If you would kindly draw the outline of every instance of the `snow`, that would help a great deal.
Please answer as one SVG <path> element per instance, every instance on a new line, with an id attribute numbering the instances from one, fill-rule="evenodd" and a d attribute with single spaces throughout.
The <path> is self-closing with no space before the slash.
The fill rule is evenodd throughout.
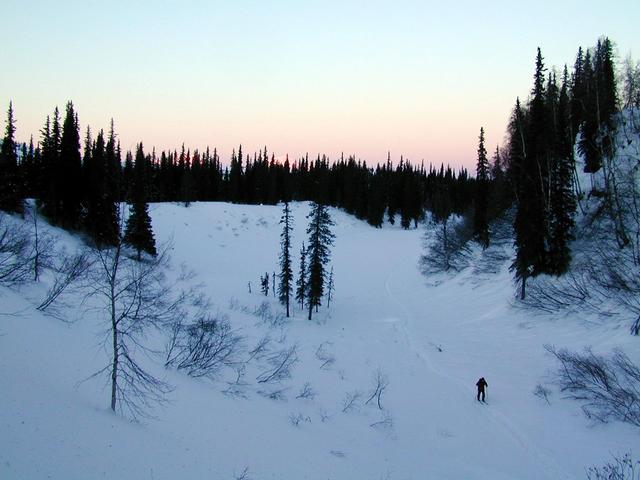
<path id="1" fill-rule="evenodd" d="M 506 261 L 496 273 L 475 274 L 472 268 L 434 281 L 422 276 L 418 268 L 426 226 L 407 231 L 387 225 L 380 230 L 332 208 L 336 238 L 332 259 L 337 290 L 329 310 L 323 307 L 311 323 L 297 307 L 293 318 L 282 326 L 268 327 L 250 312 L 266 300 L 274 313 L 283 311 L 274 298 L 259 294 L 259 275 L 277 270 L 281 207 L 235 205 L 223 203 L 194 203 L 188 208 L 178 204 L 151 204 L 154 230 L 159 243 L 171 239 L 174 274 L 182 263 L 194 272 L 213 302 L 212 311 L 225 313 L 251 344 L 268 333 L 277 349 L 297 344 L 300 358 L 291 378 L 282 382 L 285 398 L 273 401 L 258 392 L 266 387 L 255 382 L 258 364 L 247 372 L 246 399 L 224 394 L 231 371 L 215 381 L 192 379 L 180 373 L 165 370 L 160 358 L 148 360 L 149 368 L 174 386 L 168 404 L 153 411 L 155 418 L 138 424 L 111 413 L 109 390 L 102 380 L 82 381 L 106 364 L 108 356 L 100 345 L 103 327 L 94 313 L 70 308 L 71 324 L 39 312 L 33 307 L 46 289 L 47 280 L 15 290 L 0 288 L 0 478 L 6 479 L 150 479 L 201 478 L 232 479 L 248 468 L 247 479 L 585 479 L 585 468 L 609 461 L 611 453 L 638 452 L 638 429 L 621 423 L 594 424 L 583 415 L 578 405 L 553 388 L 549 404 L 532 394 L 537 384 L 548 384 L 555 361 L 544 349 L 545 343 L 577 350 L 590 345 L 600 353 L 619 347 L 638 362 L 637 339 L 629 337 L 627 324 L 595 322 L 575 314 L 560 317 L 541 316 L 514 306 L 512 278 Z M 359 390 L 367 398 L 377 368 L 390 380 L 379 411 L 374 402 L 343 413 L 345 395 Z M 294 272 L 297 278 L 297 259 L 306 226 L 307 203 L 292 204 Z M 487 406 L 475 401 L 475 382 L 483 375 L 488 381 Z M 321 344 L 336 360 L 324 369 L 315 354 Z M 79 240 L 48 227 L 70 249 L 79 247 Z M 308 381 L 317 395 L 312 399 L 295 398 Z M 294 427 L 290 417 L 299 415 L 302 420 Z M 472 261 L 478 262 L 482 254 L 475 249 Z M 512 254 L 509 243 L 497 246 Z"/>

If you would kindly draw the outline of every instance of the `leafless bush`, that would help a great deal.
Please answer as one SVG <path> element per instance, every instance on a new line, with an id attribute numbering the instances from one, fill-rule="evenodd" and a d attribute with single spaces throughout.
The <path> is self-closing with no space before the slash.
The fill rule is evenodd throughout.
<path id="1" fill-rule="evenodd" d="M 394 425 L 393 418 L 388 411 L 382 411 L 382 417 L 378 420 L 368 425 L 372 428 L 382 430 L 387 430 L 392 429 Z"/>
<path id="2" fill-rule="evenodd" d="M 640 368 L 631 362 L 629 358 L 622 352 L 617 350 L 608 358 L 595 354 L 590 350 L 586 350 L 583 354 L 569 351 L 565 349 L 557 350 L 553 346 L 544 347 L 561 362 L 562 366 L 555 376 L 561 390 L 566 393 L 569 398 L 582 402 L 582 408 L 587 417 L 602 422 L 606 422 L 610 420 L 618 420 L 640 426 Z"/>
<path id="3" fill-rule="evenodd" d="M 383 373 L 381 369 L 377 369 L 373 376 L 373 385 L 372 392 L 369 398 L 366 400 L 365 405 L 368 405 L 371 401 L 375 399 L 377 404 L 378 408 L 382 410 L 381 399 L 382 395 L 389 385 L 389 381 L 387 376 Z"/>
<path id="4" fill-rule="evenodd" d="M 292 414 L 289 416 L 289 420 L 292 426 L 299 427 L 301 422 L 311 423 L 311 418 L 301 413 L 296 413 L 298 414 Z"/>
<path id="5" fill-rule="evenodd" d="M 0 211 L 0 284 L 9 285 L 14 285 L 25 282 L 30 276 L 33 258 L 32 245 L 30 233 L 23 223 L 15 221 L 5 214 Z"/>
<path id="6" fill-rule="evenodd" d="M 322 423 L 324 423 L 331 420 L 332 416 L 329 412 L 324 409 L 320 409 L 318 413 L 319 416 Z"/>
<path id="7" fill-rule="evenodd" d="M 241 473 L 237 475 L 235 473 L 234 476 L 234 480 L 251 480 L 251 478 L 249 476 L 249 468 L 247 467 L 245 467 Z"/>
<path id="8" fill-rule="evenodd" d="M 299 360 L 297 353 L 297 345 L 292 346 L 274 353 L 267 360 L 270 368 L 258 375 L 256 379 L 259 383 L 266 383 L 277 382 L 291 377 L 291 370 Z"/>
<path id="9" fill-rule="evenodd" d="M 335 363 L 335 356 L 331 352 L 327 351 L 327 346 L 331 345 L 331 342 L 322 342 L 316 351 L 315 354 L 316 357 L 321 363 L 320 369 L 329 370 L 331 366 Z"/>
<path id="10" fill-rule="evenodd" d="M 246 371 L 246 364 L 242 363 L 234 367 L 236 375 L 235 380 L 227 382 L 228 387 L 222 391 L 225 395 L 236 398 L 241 398 L 246 399 L 247 395 L 246 390 L 249 385 L 244 379 Z"/>
<path id="11" fill-rule="evenodd" d="M 350 392 L 347 392 L 343 400 L 342 405 L 342 412 L 347 413 L 357 409 L 360 407 L 360 403 L 363 395 L 361 391 L 355 390 Z"/>
<path id="12" fill-rule="evenodd" d="M 43 269 L 51 267 L 51 264 L 55 249 L 55 239 L 49 234 L 40 231 L 39 224 L 39 218 L 36 206 L 32 204 L 29 209 L 29 215 L 32 221 L 32 245 L 31 252 L 33 279 L 37 282 Z"/>
<path id="13" fill-rule="evenodd" d="M 561 311 L 577 309 L 601 313 L 602 301 L 591 288 L 591 281 L 587 272 L 579 271 L 572 271 L 560 278 L 543 277 L 530 281 L 526 297 L 518 304 L 523 306 L 528 307 L 547 313 L 556 313 Z"/>
<path id="14" fill-rule="evenodd" d="M 79 281 L 83 279 L 88 270 L 92 264 L 92 259 L 88 252 L 82 252 L 71 255 L 61 253 L 58 262 L 53 268 L 55 275 L 53 284 L 49 289 L 44 299 L 36 309 L 43 311 L 47 310 L 67 289 L 73 285 L 77 285 Z"/>
<path id="15" fill-rule="evenodd" d="M 253 315 L 260 318 L 261 322 L 271 327 L 279 327 L 285 324 L 286 320 L 285 316 L 280 313 L 275 313 L 271 310 L 271 306 L 267 301 L 263 301 L 259 306 L 254 309 Z"/>
<path id="16" fill-rule="evenodd" d="M 613 460 L 600 467 L 591 466 L 587 471 L 587 478 L 590 480 L 640 480 L 640 461 L 634 462 L 630 453 L 626 453 L 623 457 L 615 456 L 614 455 Z"/>
<path id="17" fill-rule="evenodd" d="M 259 390 L 258 393 L 259 394 L 266 398 L 277 401 L 282 401 L 286 400 L 286 393 L 289 388 L 281 388 L 273 390 Z"/>
<path id="18" fill-rule="evenodd" d="M 316 394 L 315 390 L 313 388 L 309 382 L 306 382 L 305 384 L 296 397 L 298 399 L 308 399 L 312 400 L 315 398 Z"/>
<path id="19" fill-rule="evenodd" d="M 249 356 L 245 363 L 248 363 L 254 359 L 261 360 L 269 351 L 269 346 L 272 340 L 270 336 L 266 335 L 260 339 L 254 347 L 249 352 Z"/>
<path id="20" fill-rule="evenodd" d="M 551 395 L 551 391 L 547 388 L 540 384 L 537 384 L 535 388 L 533 394 L 538 397 L 544 400 L 549 404 L 550 404 L 549 397 Z"/>
<path id="21" fill-rule="evenodd" d="M 222 315 L 215 317 L 204 315 L 197 319 L 194 323 L 186 324 L 181 320 L 177 320 L 172 327 L 172 332 L 167 346 L 165 366 L 171 366 L 184 371 L 190 376 L 197 378 L 202 377 L 214 378 L 223 367 L 231 367 L 238 364 L 244 338 L 233 330 L 227 317 Z"/>
<path id="22" fill-rule="evenodd" d="M 468 266 L 471 251 L 469 246 L 469 242 L 472 238 L 472 229 L 470 220 L 466 216 L 457 221 L 451 218 L 438 223 L 431 224 L 435 230 L 434 237 L 428 246 L 425 254 L 421 257 L 420 262 L 422 272 L 426 275 L 451 271 L 458 272 Z"/>

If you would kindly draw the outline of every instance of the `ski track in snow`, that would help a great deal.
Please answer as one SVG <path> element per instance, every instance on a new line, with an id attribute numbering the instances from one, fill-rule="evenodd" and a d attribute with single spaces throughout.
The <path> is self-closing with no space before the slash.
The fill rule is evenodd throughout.
<path id="1" fill-rule="evenodd" d="M 389 298 L 401 311 L 402 319 L 397 323 L 406 342 L 412 351 L 426 366 L 433 373 L 456 387 L 463 397 L 469 396 L 475 399 L 476 391 L 462 384 L 460 380 L 446 373 L 436 366 L 427 350 L 416 345 L 408 328 L 408 322 L 415 317 L 403 302 L 398 299 L 391 289 L 391 279 L 394 271 L 390 271 L 387 276 L 385 283 L 385 290 Z M 541 452 L 522 430 L 517 427 L 514 422 L 493 406 L 483 405 L 482 414 L 487 418 L 507 432 L 520 446 L 539 460 L 538 465 L 543 466 L 550 478 L 563 478 L 568 479 L 572 477 L 561 468 L 559 464 L 552 458 Z M 474 322 L 490 316 L 494 311 L 490 311 L 475 317 Z M 498 307 L 494 310 L 502 309 Z"/>

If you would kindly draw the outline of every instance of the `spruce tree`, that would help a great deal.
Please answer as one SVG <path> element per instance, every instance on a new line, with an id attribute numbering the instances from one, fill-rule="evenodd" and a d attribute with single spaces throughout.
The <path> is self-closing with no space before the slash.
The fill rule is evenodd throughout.
<path id="1" fill-rule="evenodd" d="M 308 310 L 308 319 L 311 320 L 314 307 L 317 311 L 323 297 L 326 279 L 326 266 L 330 259 L 330 248 L 333 244 L 335 236 L 330 229 L 334 224 L 330 216 L 326 206 L 320 203 L 313 203 L 311 211 L 307 217 L 310 221 L 307 231 L 308 236 L 308 253 L 309 259 L 306 298 Z"/>
<path id="2" fill-rule="evenodd" d="M 291 246 L 291 233 L 293 226 L 290 212 L 289 203 L 285 202 L 282 216 L 280 222 L 282 226 L 281 241 L 280 245 L 281 249 L 279 260 L 280 260 L 280 271 L 278 288 L 278 292 L 280 303 L 286 306 L 286 316 L 290 317 L 290 299 L 293 286 L 293 277 L 290 252 Z"/>
<path id="3" fill-rule="evenodd" d="M 157 255 L 150 217 L 148 213 L 148 205 L 146 199 L 146 159 L 144 155 L 142 142 L 137 147 L 135 160 L 134 171 L 133 203 L 132 210 L 126 223 L 124 239 L 124 243 L 129 245 L 136 249 L 138 260 L 140 260 L 142 251 L 143 251 L 153 256 Z"/>
<path id="4" fill-rule="evenodd" d="M 546 100 L 544 65 L 540 49 L 538 47 L 532 95 L 526 117 L 526 123 L 518 101 L 511 126 L 512 162 L 517 168 L 516 176 L 517 190 L 517 210 L 514 226 L 516 237 L 516 259 L 512 267 L 516 273 L 516 278 L 522 281 L 521 295 L 524 299 L 526 277 L 535 276 L 546 271 L 546 252 L 545 243 L 548 236 L 547 211 L 548 203 L 546 194 L 549 190 L 549 166 L 548 147 L 550 126 Z"/>
<path id="5" fill-rule="evenodd" d="M 113 166 L 108 163 L 114 163 L 115 153 L 109 146 L 114 144 L 112 131 L 109 142 L 105 144 L 104 134 L 101 129 L 92 147 L 91 153 L 85 152 L 85 172 L 88 189 L 86 195 L 86 214 L 84 220 L 85 228 L 99 247 L 108 246 L 116 246 L 120 240 L 118 204 L 114 190 L 115 186 Z"/>
<path id="6" fill-rule="evenodd" d="M 524 127 L 524 115 L 518 98 L 509 126 L 509 152 L 511 173 L 515 185 L 516 205 L 516 213 L 514 221 L 514 227 L 516 255 L 510 269 L 515 272 L 515 278 L 521 282 L 520 297 L 524 300 L 526 293 L 526 280 L 530 274 L 533 255 L 533 247 L 531 243 L 528 219 L 528 214 L 531 209 L 531 205 L 527 197 L 530 187 L 530 181 L 527 169 L 527 161 Z"/>
<path id="7" fill-rule="evenodd" d="M 16 128 L 12 102 L 10 102 L 7 114 L 6 127 L 5 132 L 0 149 L 0 209 L 9 212 L 23 213 L 24 207 L 24 202 L 18 168 L 17 147 L 15 140 L 15 134 Z"/>
<path id="8" fill-rule="evenodd" d="M 60 144 L 60 155 L 57 175 L 60 204 L 60 214 L 59 221 L 64 228 L 77 228 L 80 224 L 81 217 L 82 183 L 82 166 L 80 150 L 80 138 L 78 120 L 72 102 L 67 102 L 66 111 Z"/>
<path id="9" fill-rule="evenodd" d="M 335 290 L 334 274 L 333 273 L 334 271 L 332 266 L 329 276 L 327 287 L 327 308 L 331 307 L 330 306 L 331 301 L 333 297 L 333 293 Z"/>
<path id="10" fill-rule="evenodd" d="M 483 249 L 487 248 L 489 244 L 488 213 L 489 175 L 489 165 L 485 145 L 484 130 L 481 126 L 480 132 L 478 150 L 478 157 L 476 171 L 476 183 L 474 216 L 473 220 L 474 236 Z"/>
<path id="11" fill-rule="evenodd" d="M 584 118 L 587 106 L 586 101 L 585 61 L 582 47 L 580 47 L 577 54 L 572 77 L 570 94 L 571 98 L 570 102 L 571 118 L 571 133 L 573 137 L 578 133 Z"/>
<path id="12" fill-rule="evenodd" d="M 573 138 L 571 133 L 570 102 L 568 90 L 569 86 L 568 72 L 565 65 L 558 103 L 556 156 L 555 154 L 552 165 L 551 196 L 549 244 L 549 272 L 559 275 L 567 272 L 571 259 L 569 243 L 573 239 L 574 215 L 576 207 L 576 200 L 573 188 L 573 173 L 575 168 L 573 153 Z"/>
<path id="13" fill-rule="evenodd" d="M 301 309 L 304 309 L 304 304 L 306 296 L 307 284 L 306 280 L 307 276 L 307 267 L 306 262 L 307 250 L 303 242 L 300 252 L 300 259 L 299 272 L 298 279 L 296 283 L 296 288 L 295 299 L 301 304 Z"/>
<path id="14" fill-rule="evenodd" d="M 584 169 L 584 173 L 594 173 L 600 169 L 602 161 L 598 138 L 599 122 L 597 94 L 597 77 L 592 59 L 591 51 L 588 50 L 585 56 L 583 70 L 584 98 L 583 102 L 584 106 L 583 121 L 580 126 L 580 139 L 578 143 L 578 151 L 583 156 L 585 164 Z"/>

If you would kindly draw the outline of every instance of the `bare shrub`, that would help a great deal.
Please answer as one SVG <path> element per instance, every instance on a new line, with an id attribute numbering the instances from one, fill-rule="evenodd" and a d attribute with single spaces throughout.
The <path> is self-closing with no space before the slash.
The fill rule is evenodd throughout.
<path id="1" fill-rule="evenodd" d="M 66 254 L 61 254 L 56 264 L 52 266 L 55 273 L 54 282 L 47 292 L 45 297 L 37 308 L 38 310 L 43 311 L 47 310 L 67 289 L 73 285 L 78 285 L 81 280 L 84 279 L 85 275 L 92 264 L 92 259 L 88 252 L 82 252 L 70 255 Z"/>
<path id="2" fill-rule="evenodd" d="M 291 414 L 289 417 L 290 424 L 296 427 L 299 427 L 302 422 L 311 423 L 311 417 L 305 415 L 301 413 L 296 413 L 298 414 Z"/>
<path id="3" fill-rule="evenodd" d="M 278 382 L 291 377 L 291 370 L 299 360 L 297 352 L 297 344 L 290 347 L 283 349 L 272 354 L 267 361 L 270 367 L 270 368 L 259 374 L 256 379 L 260 383 L 265 383 Z"/>
<path id="4" fill-rule="evenodd" d="M 600 467 L 591 466 L 587 471 L 587 478 L 590 480 L 640 480 L 640 461 L 634 462 L 630 453 L 626 453 L 623 457 L 615 456 L 614 455 L 613 460 Z"/>
<path id="5" fill-rule="evenodd" d="M 245 467 L 241 473 L 236 475 L 237 474 L 232 475 L 234 476 L 234 480 L 251 480 L 250 476 L 249 475 L 249 468 L 247 467 Z"/>
<path id="6" fill-rule="evenodd" d="M 535 388 L 533 394 L 538 397 L 544 400 L 549 404 L 550 404 L 549 397 L 551 395 L 551 391 L 547 388 L 540 384 L 537 384 Z"/>
<path id="7" fill-rule="evenodd" d="M 393 417 L 391 415 L 389 411 L 383 411 L 380 419 L 368 425 L 372 428 L 380 430 L 388 430 L 394 427 Z"/>
<path id="8" fill-rule="evenodd" d="M 235 380 L 227 382 L 228 387 L 222 391 L 225 395 L 236 398 L 241 398 L 245 399 L 248 398 L 246 390 L 249 385 L 244 379 L 246 371 L 246 365 L 245 363 L 234 366 L 236 375 Z"/>
<path id="9" fill-rule="evenodd" d="M 204 315 L 191 324 L 186 324 L 181 320 L 176 321 L 172 326 L 171 335 L 167 346 L 165 366 L 172 366 L 179 370 L 185 371 L 188 375 L 196 378 L 203 377 L 214 378 L 223 367 L 231 367 L 239 363 L 239 358 L 243 345 L 243 337 L 233 330 L 227 317 L 222 314 L 215 317 Z"/>
<path id="10" fill-rule="evenodd" d="M 356 390 L 346 393 L 342 403 L 342 413 L 348 413 L 354 410 L 356 410 L 360 407 L 360 403 L 363 395 L 361 391 Z"/>
<path id="11" fill-rule="evenodd" d="M 335 357 L 332 353 L 327 350 L 327 347 L 331 345 L 331 342 L 322 342 L 318 348 L 315 353 L 316 358 L 321 362 L 320 369 L 329 370 L 331 366 L 335 363 Z"/>
<path id="12" fill-rule="evenodd" d="M 467 216 L 455 220 L 452 216 L 440 222 L 431 224 L 435 231 L 433 239 L 429 241 L 426 253 L 420 258 L 420 264 L 423 274 L 428 275 L 449 271 L 458 272 L 468 266 L 471 251 L 469 245 L 473 235 L 471 222 Z"/>
<path id="13" fill-rule="evenodd" d="M 373 385 L 372 392 L 369 398 L 366 400 L 365 405 L 368 405 L 371 401 L 375 399 L 379 409 L 382 409 L 381 400 L 382 395 L 389 385 L 389 381 L 387 376 L 383 373 L 381 369 L 377 369 L 373 376 Z"/>
<path id="14" fill-rule="evenodd" d="M 270 336 L 266 335 L 260 339 L 257 343 L 249 352 L 249 356 L 245 363 L 248 363 L 254 359 L 261 360 L 269 351 L 269 346 L 272 340 Z"/>
<path id="15" fill-rule="evenodd" d="M 275 313 L 271 310 L 271 306 L 267 301 L 263 301 L 260 305 L 255 308 L 253 312 L 253 316 L 259 317 L 262 323 L 274 328 L 283 326 L 287 321 L 284 315 L 280 313 Z"/>
<path id="16" fill-rule="evenodd" d="M 7 214 L 0 212 L 0 284 L 9 285 L 14 285 L 25 282 L 30 276 L 32 269 L 32 245 L 30 233 L 23 223 L 17 221 L 13 221 Z"/>
<path id="17" fill-rule="evenodd" d="M 312 400 L 315 398 L 316 394 L 315 390 L 313 388 L 309 382 L 306 382 L 305 384 L 296 397 L 298 399 L 308 399 Z"/>
<path id="18" fill-rule="evenodd" d="M 272 390 L 260 390 L 256 392 L 266 398 L 277 401 L 282 401 L 286 400 L 286 393 L 289 388 L 280 388 Z"/>
<path id="19" fill-rule="evenodd" d="M 629 358 L 622 352 L 617 350 L 608 358 L 594 354 L 590 349 L 582 353 L 571 352 L 565 349 L 557 350 L 552 346 L 544 347 L 561 362 L 562 366 L 556 373 L 556 380 L 561 390 L 567 394 L 568 398 L 580 401 L 584 412 L 588 418 L 603 422 L 614 420 L 630 423 L 636 426 L 640 426 L 640 368 L 631 362 Z"/>

